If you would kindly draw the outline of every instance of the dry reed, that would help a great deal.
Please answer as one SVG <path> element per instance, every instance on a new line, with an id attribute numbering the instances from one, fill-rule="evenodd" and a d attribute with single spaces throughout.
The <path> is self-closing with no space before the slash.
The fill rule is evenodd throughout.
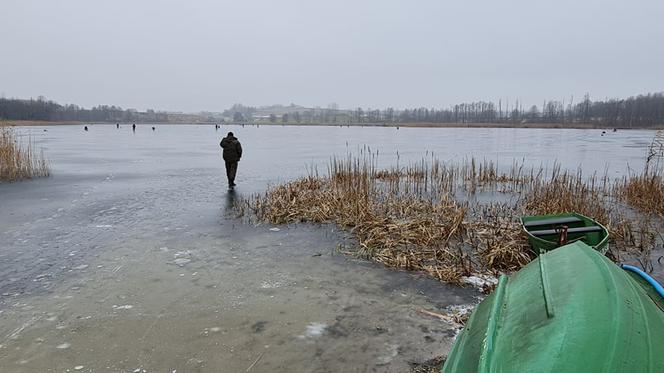
<path id="1" fill-rule="evenodd" d="M 363 153 L 359 158 L 332 159 L 327 176 L 309 176 L 271 188 L 264 194 L 246 200 L 241 209 L 251 211 L 258 219 L 275 224 L 299 222 L 331 222 L 350 229 L 358 242 L 352 254 L 366 257 L 392 267 L 424 271 L 443 281 L 459 283 L 462 277 L 478 273 L 515 272 L 533 259 L 526 238 L 518 222 L 518 216 L 525 214 L 549 214 L 573 211 L 592 217 L 607 226 L 619 251 L 634 248 L 645 257 L 652 251 L 654 235 L 648 218 L 628 218 L 616 201 L 614 184 L 605 177 L 585 177 L 579 172 L 573 173 L 562 171 L 559 165 L 548 172 L 541 168 L 526 169 L 516 161 L 508 172 L 500 172 L 493 162 L 470 159 L 456 165 L 444 164 L 433 158 L 407 166 L 383 170 L 377 170 L 374 153 Z M 497 191 L 514 195 L 509 202 L 484 201 L 478 200 L 461 202 L 458 191 L 467 196 L 474 195 L 480 191 Z"/>
<path id="2" fill-rule="evenodd" d="M 503 204 L 492 203 L 478 206 L 476 216 L 471 224 L 468 234 L 471 243 L 485 268 L 495 272 L 511 272 L 520 269 L 532 260 L 533 254 L 529 249 L 528 243 L 520 225 L 515 218 L 516 214 L 513 207 Z"/>
<path id="3" fill-rule="evenodd" d="M 328 178 L 307 177 L 269 189 L 266 194 L 247 201 L 247 205 L 259 219 L 275 224 L 298 222 L 333 222 L 351 229 L 358 243 L 355 254 L 372 259 L 392 267 L 425 271 L 444 281 L 457 282 L 460 276 L 470 274 L 469 261 L 463 252 L 450 250 L 451 243 L 459 240 L 464 231 L 464 219 L 466 208 L 450 198 L 431 199 L 420 196 L 418 192 L 423 187 L 423 175 L 412 170 L 403 176 L 408 182 L 404 184 L 396 173 L 375 172 L 371 161 L 351 159 L 347 161 L 332 161 Z"/>
<path id="4" fill-rule="evenodd" d="M 34 143 L 29 138 L 26 144 L 20 143 L 14 130 L 4 125 L 0 124 L 0 182 L 6 181 L 10 182 L 28 178 L 50 176 L 50 171 L 49 166 L 43 154 L 35 151 Z"/>
<path id="5" fill-rule="evenodd" d="M 618 184 L 616 188 L 616 193 L 621 199 L 637 209 L 646 213 L 658 215 L 664 219 L 664 178 L 659 171 L 646 170 L 644 173 L 637 175 L 631 175 L 622 179 Z"/>

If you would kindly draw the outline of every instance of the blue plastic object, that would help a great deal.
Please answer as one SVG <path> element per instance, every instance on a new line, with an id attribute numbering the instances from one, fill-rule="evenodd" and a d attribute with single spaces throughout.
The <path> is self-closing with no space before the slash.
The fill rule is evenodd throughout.
<path id="1" fill-rule="evenodd" d="M 649 275 L 637 267 L 629 265 L 623 264 L 622 263 L 621 268 L 628 270 L 637 274 L 650 284 L 661 297 L 664 298 L 664 287 Z"/>

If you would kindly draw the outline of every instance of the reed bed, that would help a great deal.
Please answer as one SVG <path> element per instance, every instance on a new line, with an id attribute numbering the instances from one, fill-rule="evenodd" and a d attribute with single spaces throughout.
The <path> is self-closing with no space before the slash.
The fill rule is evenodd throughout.
<path id="1" fill-rule="evenodd" d="M 299 222 L 332 222 L 351 229 L 358 243 L 353 254 L 372 259 L 392 267 L 425 271 L 444 281 L 457 282 L 460 276 L 470 274 L 467 257 L 462 251 L 451 251 L 451 242 L 458 242 L 464 231 L 464 220 L 466 207 L 450 198 L 424 198 L 418 195 L 418 181 L 422 177 L 415 172 L 405 176 L 411 188 L 403 188 L 401 181 L 386 184 L 382 181 L 396 178 L 384 172 L 376 172 L 370 162 L 355 160 L 343 162 L 333 161 L 327 178 L 306 177 L 271 189 L 264 194 L 247 201 L 246 205 L 260 220 L 275 224 Z"/>
<path id="2" fill-rule="evenodd" d="M 484 205 L 478 205 L 474 217 L 469 224 L 468 237 L 475 252 L 483 267 L 492 271 L 501 273 L 517 271 L 531 261 L 535 257 L 529 248 L 528 243 L 519 223 L 514 217 L 518 214 L 513 205 L 493 203 Z"/>
<path id="3" fill-rule="evenodd" d="M 354 235 L 357 245 L 347 253 L 372 259 L 391 267 L 423 271 L 445 282 L 460 283 L 463 277 L 478 274 L 496 274 L 516 271 L 534 259 L 517 217 L 526 214 L 547 214 L 575 211 L 594 218 L 610 230 L 616 258 L 622 250 L 634 249 L 646 257 L 655 245 L 651 221 L 642 215 L 628 218 L 615 193 L 619 189 L 606 175 L 586 177 L 579 172 L 563 171 L 558 164 L 548 172 L 541 167 L 528 169 L 516 161 L 507 172 L 501 172 L 493 162 L 470 159 L 457 164 L 447 164 L 440 162 L 432 156 L 405 167 L 378 169 L 376 162 L 377 154 L 365 153 L 358 156 L 331 160 L 327 175 L 312 175 L 270 188 L 265 193 L 246 200 L 238 207 L 242 212 L 249 211 L 259 220 L 273 224 L 285 224 L 299 222 L 334 223 L 346 228 Z M 486 191 L 509 195 L 507 202 L 470 197 Z"/>
<path id="4" fill-rule="evenodd" d="M 524 210 L 540 214 L 553 214 L 571 211 L 575 211 L 594 218 L 605 223 L 609 221 L 607 207 L 607 194 L 595 187 L 597 178 L 593 177 L 585 181 L 580 171 L 574 174 L 566 172 L 561 172 L 559 167 L 555 167 L 549 178 L 535 180 L 524 201 Z"/>
<path id="5" fill-rule="evenodd" d="M 14 130 L 4 125 L 0 124 L 0 182 L 11 182 L 29 178 L 40 177 L 45 177 L 50 175 L 50 169 L 47 161 L 42 152 L 37 153 L 31 139 L 28 139 L 27 144 L 20 142 Z"/>
<path id="6" fill-rule="evenodd" d="M 641 211 L 650 214 L 656 214 L 660 217 L 664 218 L 664 178 L 661 171 L 655 171 L 646 169 L 643 174 L 631 175 L 621 180 L 616 187 L 616 193 L 620 199 L 628 203 L 632 206 Z"/>

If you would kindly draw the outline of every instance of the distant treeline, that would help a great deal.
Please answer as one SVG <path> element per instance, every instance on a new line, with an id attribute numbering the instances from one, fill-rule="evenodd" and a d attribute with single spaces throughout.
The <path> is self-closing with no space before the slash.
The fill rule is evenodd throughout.
<path id="1" fill-rule="evenodd" d="M 36 99 L 14 99 L 0 98 L 0 119 L 9 120 L 52 121 L 110 122 L 128 122 L 151 123 L 191 121 L 189 122 L 215 122 L 214 118 L 201 115 L 170 113 L 151 110 L 140 112 L 134 109 L 125 109 L 115 106 L 101 105 L 88 109 L 73 105 L 63 105 L 40 97 Z"/>
<path id="2" fill-rule="evenodd" d="M 62 105 L 42 98 L 25 100 L 0 98 L 0 119 L 13 120 L 120 122 L 209 123 L 228 121 L 236 122 L 303 123 L 437 123 L 445 124 L 486 123 L 520 124 L 527 123 L 546 123 L 566 125 L 583 124 L 628 128 L 644 128 L 664 125 L 664 93 L 654 93 L 623 99 L 610 99 L 602 101 L 593 101 L 588 94 L 580 102 L 568 101 L 546 101 L 540 106 L 534 105 L 526 108 L 517 100 L 511 105 L 503 101 L 462 103 L 446 108 L 373 109 L 342 110 L 334 104 L 327 108 L 304 108 L 300 106 L 276 106 L 257 108 L 237 104 L 222 113 L 187 114 L 147 111 L 141 112 L 131 109 L 103 105 L 87 109 L 74 105 Z"/>
<path id="3" fill-rule="evenodd" d="M 405 122 L 458 123 L 524 123 L 595 124 L 613 127 L 651 127 L 664 124 L 664 93 L 656 93 L 621 99 L 611 99 L 604 101 L 592 101 L 587 94 L 581 102 L 575 103 L 571 100 L 567 103 L 563 101 L 545 101 L 541 107 L 534 105 L 525 109 L 517 100 L 512 107 L 500 101 L 496 104 L 492 102 L 479 102 L 459 104 L 447 109 L 438 109 L 416 108 L 403 110 L 398 112 L 391 108 L 364 112 L 358 108 L 354 114 L 356 119 L 374 121 Z"/>
<path id="4" fill-rule="evenodd" d="M 237 104 L 225 111 L 224 115 L 236 122 L 249 121 L 295 123 L 439 123 L 443 124 L 486 123 L 521 124 L 525 123 L 578 124 L 587 124 L 614 127 L 651 127 L 664 125 L 664 93 L 655 93 L 622 99 L 611 99 L 603 101 L 592 101 L 587 94 L 581 102 L 575 103 L 571 98 L 569 102 L 552 100 L 543 102 L 541 108 L 536 105 L 525 108 L 518 100 L 511 105 L 501 100 L 497 103 L 491 102 L 481 102 L 464 103 L 441 109 L 420 107 L 399 110 L 395 108 L 342 110 L 330 108 L 298 109 L 287 113 L 275 114 L 260 108 L 248 107 Z"/>

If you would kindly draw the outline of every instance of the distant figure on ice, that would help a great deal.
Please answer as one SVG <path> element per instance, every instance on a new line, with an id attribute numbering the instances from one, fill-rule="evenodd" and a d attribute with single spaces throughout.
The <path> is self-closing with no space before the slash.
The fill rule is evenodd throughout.
<path id="1" fill-rule="evenodd" d="M 84 128 L 85 131 L 88 131 L 88 127 L 86 125 Z"/>
<path id="2" fill-rule="evenodd" d="M 226 137 L 221 140 L 220 145 L 223 150 L 223 158 L 225 162 L 226 172 L 228 180 L 229 187 L 233 187 L 236 185 L 234 182 L 237 170 L 238 163 L 242 155 L 242 148 L 240 143 L 236 137 L 234 137 L 233 133 L 229 132 Z"/>
<path id="3" fill-rule="evenodd" d="M 135 122 L 132 126 L 132 130 L 135 131 L 136 130 L 136 126 Z"/>
<path id="4" fill-rule="evenodd" d="M 119 129 L 119 123 L 116 123 L 116 129 Z"/>
<path id="5" fill-rule="evenodd" d="M 155 131 L 155 127 L 153 126 L 152 125 L 152 130 Z"/>

